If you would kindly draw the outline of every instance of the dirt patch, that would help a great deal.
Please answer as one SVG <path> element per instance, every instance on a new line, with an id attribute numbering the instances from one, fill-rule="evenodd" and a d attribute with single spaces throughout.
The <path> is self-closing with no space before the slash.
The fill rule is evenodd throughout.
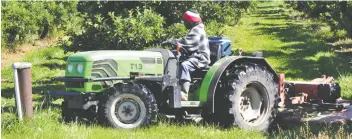
<path id="1" fill-rule="evenodd" d="M 48 47 L 58 42 L 59 38 L 58 37 L 56 38 L 49 38 L 41 40 L 34 41 L 33 43 L 27 43 L 20 46 L 13 52 L 6 50 L 1 52 L 1 69 L 2 69 L 8 66 L 13 62 L 21 60 L 27 53 L 43 48 Z"/>

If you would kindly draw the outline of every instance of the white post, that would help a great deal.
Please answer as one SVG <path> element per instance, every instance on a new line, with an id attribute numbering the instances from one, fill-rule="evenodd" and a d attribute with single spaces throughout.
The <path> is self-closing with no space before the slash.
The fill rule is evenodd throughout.
<path id="1" fill-rule="evenodd" d="M 14 75 L 15 91 L 15 97 L 17 108 L 19 120 L 23 120 L 22 115 L 22 111 L 20 95 L 19 85 L 18 76 L 17 68 L 13 68 L 14 70 Z"/>
<path id="2" fill-rule="evenodd" d="M 28 116 L 28 112 L 32 113 L 32 108 L 28 108 L 28 107 L 32 107 L 31 98 L 32 100 L 31 82 L 29 81 L 30 87 L 28 90 L 28 84 L 27 82 L 27 87 L 23 82 L 22 80 L 24 80 L 23 70 L 32 67 L 32 65 L 31 63 L 23 62 L 16 62 L 12 64 L 12 67 L 14 71 L 14 78 L 15 94 L 15 98 L 17 107 L 18 117 L 20 121 L 23 120 L 23 116 L 22 103 L 24 103 L 25 112 L 25 116 L 29 117 Z M 30 93 L 29 97 L 30 99 L 30 105 L 26 104 L 28 103 L 28 95 L 24 93 Z M 28 78 L 27 76 L 25 77 L 26 79 L 30 80 L 30 75 Z M 21 100 L 21 97 L 23 97 L 23 100 Z M 19 72 L 21 73 L 23 73 L 19 75 Z M 19 83 L 22 82 L 21 84 Z M 20 80 L 21 78 L 21 81 Z M 22 91 L 24 92 L 21 92 Z M 24 96 L 21 96 L 22 95 Z"/>

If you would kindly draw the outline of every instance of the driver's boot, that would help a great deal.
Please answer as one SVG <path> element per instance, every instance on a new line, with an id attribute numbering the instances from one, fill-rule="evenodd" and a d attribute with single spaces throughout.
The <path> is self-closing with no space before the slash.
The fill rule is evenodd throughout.
<path id="1" fill-rule="evenodd" d="M 183 91 L 181 91 L 181 101 L 187 101 L 188 99 L 188 94 Z"/>
<path id="2" fill-rule="evenodd" d="M 181 84 L 181 100 L 183 101 L 187 101 L 188 99 L 188 94 L 190 86 L 190 82 L 188 81 L 182 81 Z"/>

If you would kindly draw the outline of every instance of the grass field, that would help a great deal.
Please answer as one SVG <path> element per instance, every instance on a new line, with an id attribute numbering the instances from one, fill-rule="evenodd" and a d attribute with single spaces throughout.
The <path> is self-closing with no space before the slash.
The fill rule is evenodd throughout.
<path id="1" fill-rule="evenodd" d="M 206 126 L 193 123 L 181 125 L 164 121 L 145 129 L 129 130 L 118 130 L 94 124 L 77 123 L 65 124 L 61 122 L 59 105 L 62 99 L 52 99 L 48 101 L 44 94 L 49 90 L 61 90 L 65 88 L 62 83 L 54 82 L 50 81 L 50 78 L 64 75 L 65 63 L 66 58 L 72 53 L 64 54 L 64 51 L 58 46 L 53 46 L 43 49 L 39 49 L 26 54 L 22 60 L 33 63 L 32 73 L 34 101 L 35 105 L 35 116 L 33 119 L 20 122 L 16 120 L 13 83 L 13 74 L 10 66 L 2 68 L 1 79 L 2 77 L 1 90 L 1 137 L 10 139 L 16 138 L 126 138 L 252 138 L 344 138 L 351 138 L 352 127 L 348 125 L 341 126 L 329 125 L 301 125 L 291 126 L 273 132 L 267 135 L 258 132 L 241 130 L 237 128 L 221 129 L 215 126 Z M 352 99 L 352 77 L 351 70 L 347 65 L 346 59 L 340 58 L 330 51 L 324 42 L 322 34 L 321 23 L 304 20 L 298 20 L 291 18 L 293 14 L 280 3 L 274 2 L 269 3 L 260 3 L 257 11 L 244 17 L 238 26 L 228 28 L 226 35 L 231 38 L 235 50 L 241 47 L 245 50 L 245 54 L 250 54 L 255 51 L 262 50 L 266 58 L 276 71 L 280 73 L 285 73 L 288 79 L 297 80 L 311 80 L 323 74 L 334 76 L 342 87 L 343 97 Z"/>
<path id="2" fill-rule="evenodd" d="M 352 88 L 348 85 L 352 83 L 351 69 L 348 65 L 348 59 L 338 57 L 334 52 L 330 51 L 324 40 L 331 32 L 325 30 L 324 24 L 319 22 L 315 22 L 308 20 L 297 20 L 292 18 L 296 13 L 289 9 L 286 9 L 278 5 L 278 1 L 272 3 L 263 3 L 257 8 L 257 12 L 245 18 L 241 19 L 240 25 L 233 28 L 229 28 L 226 33 L 235 44 L 235 49 L 242 48 L 249 55 L 256 51 L 263 51 L 265 58 L 278 73 L 285 73 L 286 78 L 289 80 L 304 80 L 308 81 L 319 77 L 324 74 L 328 76 L 333 76 L 343 87 L 343 96 L 347 98 L 352 98 Z"/>

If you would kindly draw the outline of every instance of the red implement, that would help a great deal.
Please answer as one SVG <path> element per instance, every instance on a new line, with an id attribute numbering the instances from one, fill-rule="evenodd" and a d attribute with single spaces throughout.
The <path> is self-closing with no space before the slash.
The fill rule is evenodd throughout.
<path id="1" fill-rule="evenodd" d="M 325 74 L 320 78 L 315 79 L 310 82 L 300 81 L 285 81 L 285 75 L 283 74 L 278 74 L 279 80 L 279 87 L 278 94 L 281 98 L 281 102 L 279 104 L 281 107 L 286 105 L 290 103 L 291 104 L 315 103 L 335 103 L 337 99 L 341 97 L 340 87 L 337 83 L 333 83 L 334 78 L 330 77 L 326 78 Z M 291 100 L 291 102 L 287 102 L 287 100 Z M 290 99 L 285 99 L 288 98 Z"/>

